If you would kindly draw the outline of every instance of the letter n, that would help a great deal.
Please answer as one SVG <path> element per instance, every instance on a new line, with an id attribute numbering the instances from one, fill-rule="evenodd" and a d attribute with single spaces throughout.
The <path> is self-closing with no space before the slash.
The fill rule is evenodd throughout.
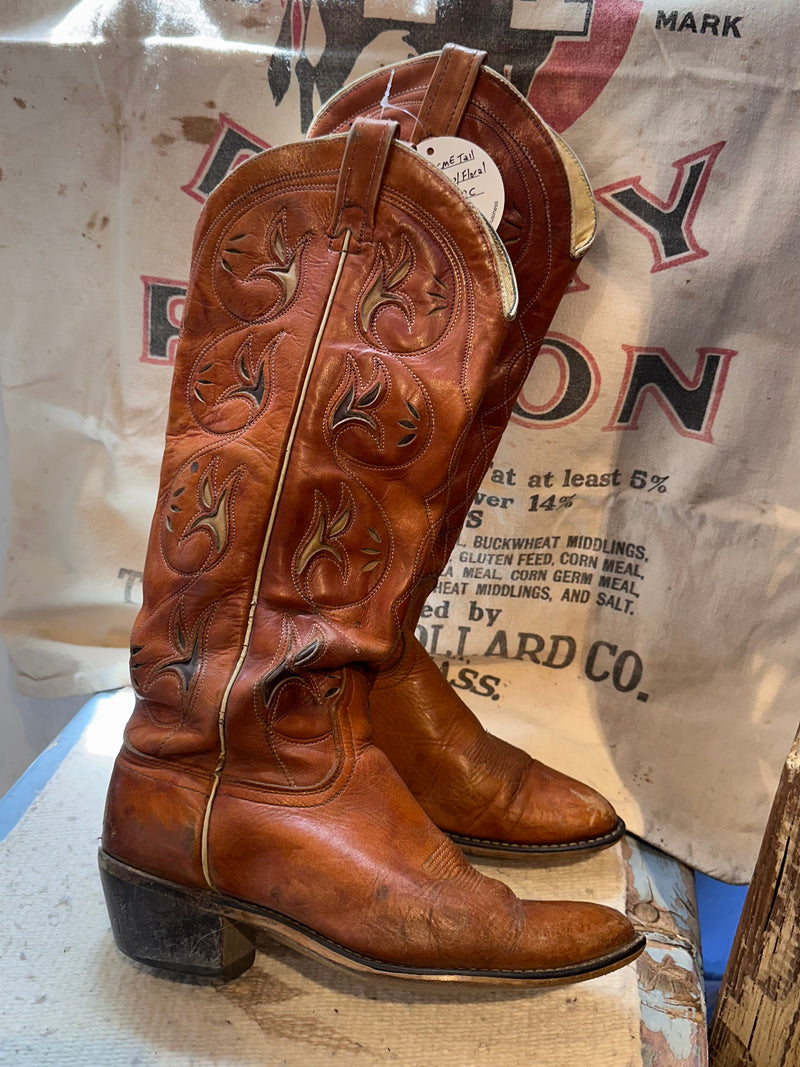
<path id="1" fill-rule="evenodd" d="M 143 351 L 139 361 L 154 364 L 174 365 L 180 327 L 187 291 L 186 283 L 142 276 L 144 286 L 143 341 Z"/>
<path id="2" fill-rule="evenodd" d="M 698 359 L 692 377 L 686 375 L 665 350 L 657 348 L 639 349 L 624 344 L 627 360 L 627 366 L 614 413 L 605 431 L 638 429 L 640 416 L 648 396 L 652 397 L 665 414 L 677 432 L 683 436 L 712 443 L 712 427 L 725 385 L 730 361 L 737 353 L 733 350 L 710 348 L 697 349 Z"/>
<path id="3" fill-rule="evenodd" d="M 181 187 L 183 191 L 203 204 L 210 194 L 232 170 L 249 158 L 271 147 L 268 143 L 262 140 L 235 123 L 224 114 L 220 114 L 218 126 L 213 138 L 193 178 L 188 184 Z"/>
<path id="4" fill-rule="evenodd" d="M 678 171 L 667 200 L 661 200 L 642 186 L 641 177 L 627 178 L 597 190 L 594 194 L 599 201 L 645 236 L 650 244 L 655 259 L 650 273 L 667 269 L 705 257 L 709 253 L 698 244 L 693 231 L 693 223 L 715 162 L 726 142 L 722 141 L 675 161 L 672 165 Z"/>

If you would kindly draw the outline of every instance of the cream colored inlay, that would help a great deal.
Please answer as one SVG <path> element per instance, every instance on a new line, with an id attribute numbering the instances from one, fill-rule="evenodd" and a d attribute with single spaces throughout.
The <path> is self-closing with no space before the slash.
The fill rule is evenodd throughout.
<path id="1" fill-rule="evenodd" d="M 586 252 L 594 239 L 596 227 L 596 205 L 591 187 L 583 167 L 579 160 L 569 147 L 553 130 L 548 127 L 565 169 L 570 189 L 572 210 L 571 215 L 571 257 L 578 258 Z"/>

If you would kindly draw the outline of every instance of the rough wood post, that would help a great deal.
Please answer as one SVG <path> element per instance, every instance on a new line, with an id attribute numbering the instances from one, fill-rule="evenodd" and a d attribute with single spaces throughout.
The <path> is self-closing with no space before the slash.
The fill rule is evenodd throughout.
<path id="1" fill-rule="evenodd" d="M 798 730 L 782 774 L 718 998 L 709 1044 L 711 1067 L 797 1067 L 800 1063 L 800 734 Z"/>

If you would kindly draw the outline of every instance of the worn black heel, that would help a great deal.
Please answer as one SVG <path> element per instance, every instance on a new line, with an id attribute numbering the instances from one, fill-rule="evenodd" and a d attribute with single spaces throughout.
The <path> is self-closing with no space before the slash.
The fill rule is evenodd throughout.
<path id="1" fill-rule="evenodd" d="M 121 952 L 146 966 L 179 974 L 189 978 L 230 980 L 244 973 L 253 963 L 255 954 L 252 941 L 240 925 L 223 915 L 199 909 L 196 899 L 201 891 L 177 887 L 120 863 L 101 850 L 98 859 L 101 878 L 114 939 Z"/>

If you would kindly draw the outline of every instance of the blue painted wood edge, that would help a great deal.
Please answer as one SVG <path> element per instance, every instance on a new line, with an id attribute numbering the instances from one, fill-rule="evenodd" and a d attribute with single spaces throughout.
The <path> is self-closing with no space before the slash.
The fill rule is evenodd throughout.
<path id="1" fill-rule="evenodd" d="M 65 758 L 77 743 L 104 700 L 116 691 L 98 693 L 88 701 L 42 753 L 35 759 L 17 781 L 0 800 L 0 843 L 8 836 L 46 785 Z"/>

